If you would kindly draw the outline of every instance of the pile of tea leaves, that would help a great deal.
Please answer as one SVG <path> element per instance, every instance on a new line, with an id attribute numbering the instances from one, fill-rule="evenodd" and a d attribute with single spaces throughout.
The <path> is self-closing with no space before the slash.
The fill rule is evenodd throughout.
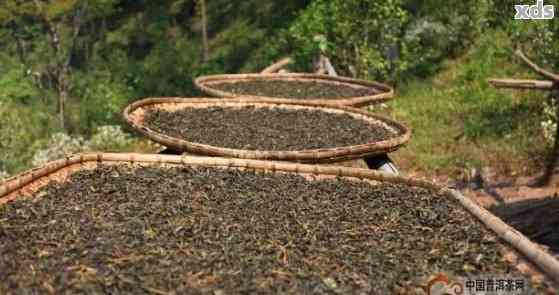
<path id="1" fill-rule="evenodd" d="M 495 237 L 455 202 L 425 189 L 389 184 L 374 186 L 366 182 L 343 179 L 311 180 L 292 174 L 278 174 L 211 168 L 102 165 L 95 169 L 76 172 L 64 183 L 52 182 L 33 196 L 0 206 L 0 294 L 60 293 L 161 294 L 250 294 L 254 293 L 329 294 L 389 294 L 407 287 L 416 277 L 446 271 L 460 275 L 486 273 L 515 273 L 501 258 Z"/>
<path id="2" fill-rule="evenodd" d="M 243 106 L 245 107 L 226 107 L 186 108 L 175 111 L 168 111 L 159 109 L 147 111 L 145 118 L 145 124 L 150 128 L 161 133 L 189 141 L 222 147 L 251 150 L 276 150 L 289 151 L 341 147 L 380 141 L 394 137 L 398 135 L 385 127 L 355 118 L 347 114 L 336 114 L 318 110 L 306 109 L 291 109 L 268 107 Z"/>
<path id="3" fill-rule="evenodd" d="M 298 81 L 276 80 L 248 80 L 234 83 L 220 83 L 212 84 L 212 87 L 221 91 L 232 93 L 239 95 L 261 96 L 268 97 L 303 99 L 340 99 L 356 97 L 371 96 L 378 93 L 375 89 L 349 86 L 341 84 L 324 83 L 313 81 Z"/>

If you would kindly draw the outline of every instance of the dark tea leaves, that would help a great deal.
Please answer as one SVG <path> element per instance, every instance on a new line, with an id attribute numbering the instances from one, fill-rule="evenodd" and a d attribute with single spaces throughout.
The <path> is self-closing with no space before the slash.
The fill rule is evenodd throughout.
<path id="1" fill-rule="evenodd" d="M 234 83 L 224 83 L 212 84 L 212 88 L 240 95 L 258 96 L 284 98 L 303 99 L 340 99 L 356 97 L 371 96 L 378 93 L 375 89 L 359 87 L 353 87 L 341 84 L 324 83 L 312 81 L 297 81 L 275 80 L 248 80 Z"/>
<path id="2" fill-rule="evenodd" d="M 247 106 L 242 108 L 220 107 L 196 108 L 187 108 L 171 112 L 159 109 L 146 112 L 145 122 L 147 126 L 158 132 L 189 141 L 222 147 L 251 150 L 276 150 L 290 151 L 339 147 L 362 144 L 384 140 L 397 136 L 397 134 L 383 126 L 355 118 L 347 114 L 338 114 L 309 109 L 291 109 Z"/>
<path id="3" fill-rule="evenodd" d="M 389 294 L 418 277 L 446 271 L 459 275 L 485 273 L 515 273 L 502 259 L 498 251 L 499 241 L 455 202 L 425 189 L 389 184 L 374 186 L 365 182 L 337 179 L 313 181 L 291 174 L 269 174 L 210 168 L 176 168 L 125 166 L 99 166 L 93 170 L 77 172 L 65 183 L 50 183 L 33 197 L 0 206 L 0 294 L 54 293 L 167 294 L 251 294 L 256 293 L 327 294 Z"/>

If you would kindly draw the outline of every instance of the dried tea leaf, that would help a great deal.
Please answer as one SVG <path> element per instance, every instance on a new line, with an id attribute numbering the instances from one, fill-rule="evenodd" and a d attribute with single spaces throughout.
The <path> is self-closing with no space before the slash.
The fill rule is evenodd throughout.
<path id="1" fill-rule="evenodd" d="M 221 147 L 251 150 L 289 151 L 341 147 L 362 144 L 390 139 L 398 135 L 393 131 L 384 126 L 353 117 L 347 114 L 335 114 L 317 110 L 301 109 L 294 110 L 278 108 L 245 106 L 240 108 L 226 107 L 186 108 L 170 112 L 165 110 L 157 109 L 147 111 L 145 118 L 146 125 L 157 132 L 190 141 Z"/>
<path id="2" fill-rule="evenodd" d="M 27 198 L 11 202 L 0 207 L 0 294 L 52 293 L 171 294 L 236 294 L 240 293 L 327 294 L 390 294 L 408 290 L 414 279 L 444 271 L 458 275 L 489 273 L 520 275 L 503 260 L 498 249 L 500 240 L 488 244 L 489 231 L 454 201 L 426 189 L 397 184 L 372 185 L 363 181 L 352 181 L 342 178 L 311 181 L 295 174 L 275 174 L 201 167 L 170 167 L 126 165 L 101 166 L 95 169 L 76 172 L 63 184 L 51 183 L 35 194 L 44 196 L 35 200 Z"/>
<path id="3" fill-rule="evenodd" d="M 249 80 L 235 83 L 222 83 L 212 84 L 212 88 L 241 95 L 261 96 L 300 99 L 341 99 L 346 98 L 368 96 L 377 94 L 377 91 L 373 89 L 360 87 L 358 88 L 340 84 L 336 85 L 329 83 L 310 81 L 295 81 L 273 80 Z"/>

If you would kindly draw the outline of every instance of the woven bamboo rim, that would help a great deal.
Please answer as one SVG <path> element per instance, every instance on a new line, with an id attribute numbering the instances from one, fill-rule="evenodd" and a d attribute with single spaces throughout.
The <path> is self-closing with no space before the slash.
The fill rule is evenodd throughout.
<path id="1" fill-rule="evenodd" d="M 330 176 L 356 178 L 364 180 L 402 184 L 430 189 L 456 200 L 468 211 L 502 239 L 536 266 L 550 279 L 559 285 L 559 261 L 494 215 L 468 198 L 458 192 L 424 180 L 394 175 L 373 170 L 333 166 L 308 165 L 295 163 L 204 157 L 138 154 L 90 153 L 72 156 L 55 161 L 0 182 L 0 205 L 33 193 L 48 183 L 55 174 L 66 172 L 63 170 L 81 170 L 75 166 L 97 165 L 101 163 L 114 164 L 122 163 L 200 166 L 230 169 L 250 169 L 278 173 L 294 173 L 302 175 Z M 533 278 L 538 275 L 538 270 L 520 271 Z"/>
<path id="2" fill-rule="evenodd" d="M 298 73 L 270 74 L 266 73 L 264 74 L 238 74 L 220 75 L 204 76 L 197 78 L 194 82 L 197 88 L 205 93 L 216 97 L 229 98 L 236 98 L 259 99 L 276 100 L 277 102 L 294 101 L 303 101 L 323 105 L 336 105 L 360 107 L 385 102 L 391 100 L 394 95 L 394 90 L 389 86 L 381 83 L 355 79 L 344 77 L 336 77 L 320 74 Z M 243 95 L 222 91 L 212 87 L 214 84 L 227 82 L 228 83 L 234 83 L 249 80 L 281 80 L 286 81 L 317 82 L 354 87 L 374 89 L 376 93 L 374 95 L 357 97 L 334 99 L 301 99 L 259 96 Z"/>
<path id="3" fill-rule="evenodd" d="M 296 102 L 292 101 L 283 103 L 261 99 L 257 100 L 235 99 L 228 99 L 218 100 L 214 99 L 154 98 L 149 98 L 132 103 L 124 109 L 123 115 L 126 122 L 134 129 L 148 138 L 178 152 L 187 152 L 199 155 L 218 156 L 247 159 L 273 160 L 318 163 L 327 163 L 345 161 L 380 154 L 385 154 L 396 150 L 407 142 L 411 136 L 411 131 L 405 126 L 391 119 L 354 108 L 328 105 L 318 105 L 311 103 Z M 148 108 L 166 109 L 171 110 L 183 107 L 232 106 L 248 106 L 264 107 L 303 108 L 321 110 L 327 112 L 343 113 L 379 124 L 381 124 L 394 131 L 399 136 L 381 141 L 343 147 L 294 151 L 260 151 L 225 148 L 187 141 L 183 139 L 169 136 L 151 129 L 145 124 L 143 113 Z"/>

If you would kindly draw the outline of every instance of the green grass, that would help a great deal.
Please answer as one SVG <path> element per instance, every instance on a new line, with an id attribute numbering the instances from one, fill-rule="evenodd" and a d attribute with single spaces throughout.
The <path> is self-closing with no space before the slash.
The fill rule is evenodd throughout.
<path id="1" fill-rule="evenodd" d="M 395 159 L 402 168 L 409 171 L 417 171 L 427 175 L 439 175 L 444 174 L 455 178 L 471 168 L 488 166 L 505 175 L 530 174 L 540 169 L 549 149 L 540 127 L 545 93 L 533 91 L 498 90 L 493 88 L 485 81 L 490 78 L 506 77 L 529 78 L 534 76 L 527 68 L 514 58 L 512 41 L 502 32 L 492 32 L 484 35 L 472 49 L 460 58 L 446 63 L 440 73 L 427 80 L 415 80 L 399 86 L 395 101 L 391 103 L 390 111 L 394 117 L 410 126 L 414 132 L 408 146 L 395 154 Z"/>

